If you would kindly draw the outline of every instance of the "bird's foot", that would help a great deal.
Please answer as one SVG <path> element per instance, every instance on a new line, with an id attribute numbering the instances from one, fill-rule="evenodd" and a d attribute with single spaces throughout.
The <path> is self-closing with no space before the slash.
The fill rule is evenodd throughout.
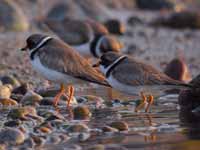
<path id="1" fill-rule="evenodd" d="M 142 99 L 140 104 L 135 108 L 135 112 L 137 112 L 141 109 L 144 108 L 144 107 L 147 102 L 147 98 L 142 91 L 140 94 Z"/>
<path id="2" fill-rule="evenodd" d="M 68 95 L 67 104 L 67 108 L 71 107 L 70 106 L 70 102 L 73 100 L 74 94 L 74 88 L 71 84 L 69 87 L 68 85 Z"/>
<path id="3" fill-rule="evenodd" d="M 146 109 L 145 107 L 145 112 L 149 112 L 150 107 L 153 103 L 154 101 L 154 97 L 151 95 L 149 95 L 148 99 L 147 103 L 148 102 Z"/>

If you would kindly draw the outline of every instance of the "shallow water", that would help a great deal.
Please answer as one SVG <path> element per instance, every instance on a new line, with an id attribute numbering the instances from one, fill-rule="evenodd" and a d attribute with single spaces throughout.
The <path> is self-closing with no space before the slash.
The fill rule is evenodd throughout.
<path id="1" fill-rule="evenodd" d="M 190 150 L 198 149 L 200 142 L 200 127 L 199 129 L 200 122 L 200 118 L 189 112 L 184 112 L 179 109 L 177 102 L 177 95 L 168 95 L 168 99 L 165 97 L 161 99 L 157 99 L 151 109 L 151 113 L 147 113 L 141 112 L 136 114 L 132 105 L 122 105 L 107 107 L 101 109 L 93 110 L 92 114 L 93 114 L 92 118 L 88 121 L 84 121 L 90 128 L 95 129 L 101 128 L 104 125 L 116 120 L 122 120 L 127 122 L 129 126 L 129 131 L 110 134 L 101 133 L 92 135 L 87 141 L 83 142 L 74 142 L 79 145 L 85 149 L 89 146 L 96 144 L 100 144 L 113 146 L 115 148 L 121 146 L 121 148 L 131 149 L 160 150 L 169 150 L 173 149 Z M 111 100 L 117 97 L 120 97 L 120 100 L 131 101 L 133 100 L 133 97 L 127 97 L 127 95 L 122 95 L 121 93 L 100 89 L 89 89 L 81 92 L 77 92 L 77 95 L 88 94 L 96 95 L 101 96 L 106 100 Z M 72 142 L 69 142 L 56 145 L 49 144 L 45 146 L 45 149 L 65 149 L 66 145 L 73 144 Z"/>

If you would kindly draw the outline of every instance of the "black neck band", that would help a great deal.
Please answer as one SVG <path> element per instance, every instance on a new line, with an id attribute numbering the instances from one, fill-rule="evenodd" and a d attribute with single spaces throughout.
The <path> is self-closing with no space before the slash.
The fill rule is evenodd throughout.
<path id="1" fill-rule="evenodd" d="M 50 37 L 44 41 L 42 41 L 43 43 L 39 46 L 34 49 L 31 53 L 30 55 L 30 59 L 33 60 L 35 55 L 39 50 L 40 48 L 44 46 L 44 44 L 45 44 L 53 38 L 51 38 Z"/>
<path id="2" fill-rule="evenodd" d="M 127 58 L 127 56 L 123 56 L 120 58 L 115 62 L 113 64 L 107 71 L 105 75 L 107 79 L 109 77 L 113 69 L 125 59 Z"/>
<path id="3" fill-rule="evenodd" d="M 94 57 L 98 58 L 96 51 L 96 47 L 99 41 L 102 37 L 104 35 L 95 35 L 94 39 L 93 40 L 90 45 L 90 50 Z"/>

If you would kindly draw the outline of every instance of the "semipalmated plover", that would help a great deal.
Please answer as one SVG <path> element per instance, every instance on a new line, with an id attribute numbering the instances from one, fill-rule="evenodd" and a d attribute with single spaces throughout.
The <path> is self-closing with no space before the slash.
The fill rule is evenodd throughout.
<path id="1" fill-rule="evenodd" d="M 60 38 L 65 42 L 70 45 L 74 47 L 81 55 L 86 56 L 92 56 L 98 58 L 104 53 L 111 51 L 119 52 L 123 47 L 123 44 L 115 37 L 109 34 L 108 33 L 107 29 L 101 24 L 95 21 L 91 20 L 77 20 L 66 18 L 61 21 L 51 20 L 46 20 L 45 22 L 49 28 L 51 30 Z"/>
<path id="2" fill-rule="evenodd" d="M 57 105 L 58 101 L 62 95 L 67 95 L 65 94 L 66 90 L 68 90 L 68 107 L 70 102 L 72 98 L 74 93 L 74 89 L 72 85 L 73 84 L 79 82 L 79 80 L 82 80 L 99 84 L 107 86 L 109 86 L 107 82 L 105 81 L 105 77 L 99 73 L 89 64 L 87 60 L 80 56 L 74 49 L 63 42 L 62 41 L 52 37 L 40 34 L 34 34 L 30 36 L 29 36 L 26 41 L 27 45 L 23 48 L 20 50 L 24 51 L 29 49 L 30 62 L 35 70 L 40 73 L 46 78 L 51 81 L 53 81 L 57 83 L 60 83 L 61 86 L 60 91 L 56 96 L 54 100 L 54 104 Z M 65 90 L 64 84 L 68 84 L 67 89 L 66 88 Z"/>
<path id="3" fill-rule="evenodd" d="M 93 66 L 99 66 L 100 64 L 100 69 L 102 72 L 106 77 L 107 81 L 111 86 L 112 87 L 120 91 L 130 94 L 134 95 L 140 93 L 143 101 L 143 103 L 136 108 L 136 111 L 141 107 L 147 102 L 149 103 L 144 111 L 148 112 L 150 105 L 153 101 L 154 98 L 152 94 L 154 94 L 154 96 L 158 94 L 158 95 L 162 94 L 165 90 L 173 88 L 177 88 L 192 87 L 190 86 L 192 85 L 183 83 L 183 82 L 172 79 L 163 73 L 159 71 L 150 65 L 142 62 L 132 57 L 125 55 L 118 54 L 113 52 L 108 52 L 101 56 L 100 61 L 95 65 Z M 145 95 L 145 94 L 149 94 L 149 98 L 148 101 Z"/>

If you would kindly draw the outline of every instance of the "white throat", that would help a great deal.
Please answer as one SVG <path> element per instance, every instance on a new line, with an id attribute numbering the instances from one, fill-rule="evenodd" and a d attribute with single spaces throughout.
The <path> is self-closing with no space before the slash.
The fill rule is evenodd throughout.
<path id="1" fill-rule="evenodd" d="M 102 65 L 100 65 L 100 69 L 103 74 L 106 75 L 109 70 L 120 61 L 126 57 L 128 56 L 124 55 L 122 56 L 121 56 L 117 59 L 111 64 L 107 67 L 106 67 Z"/>

